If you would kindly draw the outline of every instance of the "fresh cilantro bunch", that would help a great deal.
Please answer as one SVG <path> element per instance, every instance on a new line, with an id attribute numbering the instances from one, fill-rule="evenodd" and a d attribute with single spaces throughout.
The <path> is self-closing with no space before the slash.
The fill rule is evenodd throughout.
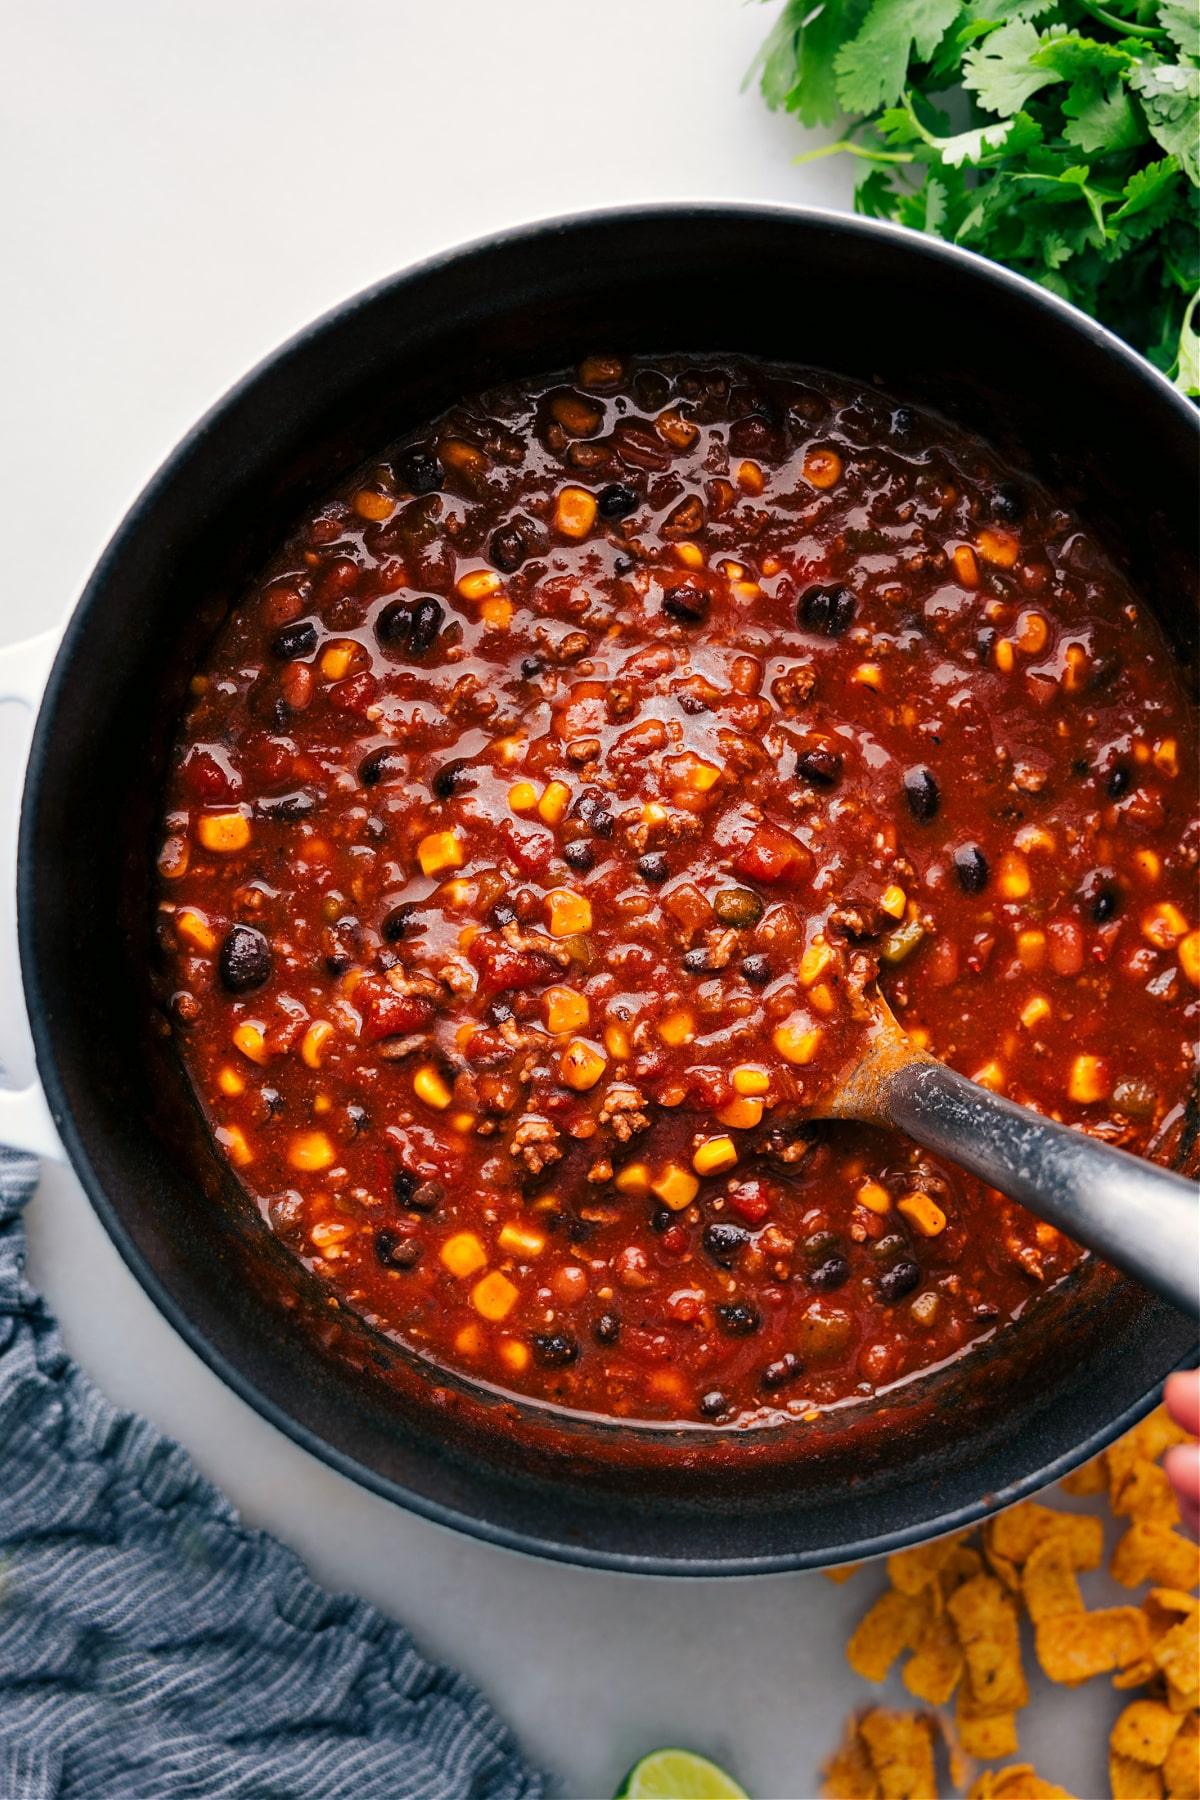
<path id="1" fill-rule="evenodd" d="M 850 125 L 838 141 L 808 155 L 849 152 L 868 166 L 856 189 L 856 210 L 938 235 L 1002 262 L 1083 308 L 1137 347 L 1189 394 L 1200 393 L 1200 340 L 1193 329 L 1200 275 L 1197 199 L 1200 192 L 1200 16 L 1196 0 L 853 0 L 788 0 L 755 65 L 767 104 L 794 112 L 808 126 L 827 125 L 848 114 Z"/>

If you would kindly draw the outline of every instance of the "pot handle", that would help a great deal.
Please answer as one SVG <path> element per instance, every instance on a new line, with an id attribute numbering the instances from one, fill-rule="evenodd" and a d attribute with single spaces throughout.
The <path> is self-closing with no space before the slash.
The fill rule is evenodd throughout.
<path id="1" fill-rule="evenodd" d="M 33 637 L 0 648 L 0 703 L 16 702 L 28 709 L 30 732 L 61 640 L 61 625 Z M 0 1144 L 58 1161 L 65 1161 L 65 1154 L 41 1086 L 37 1081 L 22 1089 L 0 1088 Z M 8 870 L 5 876 L 11 894 L 15 881 L 17 833 L 20 807 L 12 806 L 12 828 L 7 845 Z M 17 782 L 23 778 L 25 757 L 13 758 L 12 777 Z"/>

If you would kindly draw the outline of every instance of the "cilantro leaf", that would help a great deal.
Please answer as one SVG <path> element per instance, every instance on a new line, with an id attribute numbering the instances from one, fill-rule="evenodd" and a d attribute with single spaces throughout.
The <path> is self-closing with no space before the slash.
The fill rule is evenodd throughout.
<path id="1" fill-rule="evenodd" d="M 858 32 L 870 4 L 868 0 L 789 0 L 747 76 L 747 82 L 759 71 L 761 89 L 769 108 L 784 107 L 798 115 L 802 123 L 810 127 L 832 123 L 842 110 L 837 97 L 833 64 L 837 51 Z"/>
<path id="2" fill-rule="evenodd" d="M 1127 89 L 1119 77 L 1105 85 L 1097 70 L 1088 71 L 1072 83 L 1063 104 L 1064 115 L 1071 121 L 1064 129 L 1063 138 L 1089 155 L 1112 154 L 1130 149 L 1146 141 L 1147 131 L 1134 108 Z"/>
<path id="3" fill-rule="evenodd" d="M 1003 116 L 1015 113 L 1039 90 L 1062 79 L 1059 73 L 1034 59 L 1042 46 L 1042 39 L 1033 25 L 1023 20 L 1017 20 L 1000 27 L 964 56 L 963 86 L 974 91 L 980 106 Z"/>
<path id="4" fill-rule="evenodd" d="M 874 0 L 862 26 L 852 40 L 842 46 L 835 58 L 838 100 L 847 112 L 870 113 L 880 106 L 894 104 L 904 89 L 910 54 L 923 62 L 931 56 L 945 32 L 958 16 L 960 0 Z"/>
<path id="5" fill-rule="evenodd" d="M 1200 395 L 1200 337 L 1196 333 L 1195 314 L 1200 292 L 1192 297 L 1184 316 L 1180 332 L 1177 356 L 1178 371 L 1174 383 L 1185 394 L 1192 397 Z"/>
<path id="6" fill-rule="evenodd" d="M 1158 0 L 1157 13 L 1162 26 L 1183 57 L 1200 60 L 1200 16 L 1194 0 Z"/>
<path id="7" fill-rule="evenodd" d="M 1197 140 L 1197 114 L 1200 107 L 1200 69 L 1189 65 L 1151 62 L 1147 59 L 1133 68 L 1128 75 L 1129 86 L 1139 95 L 1151 135 L 1163 149 L 1176 156 L 1193 184 L 1200 186 L 1200 147 Z"/>

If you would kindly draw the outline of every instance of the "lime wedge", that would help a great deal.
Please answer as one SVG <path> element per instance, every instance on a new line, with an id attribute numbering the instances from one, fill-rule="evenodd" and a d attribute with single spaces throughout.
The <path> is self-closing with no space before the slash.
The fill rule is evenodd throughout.
<path id="1" fill-rule="evenodd" d="M 635 1765 L 619 1789 L 615 1800 L 749 1800 L 744 1790 L 724 1771 L 705 1757 L 677 1748 L 664 1748 L 647 1755 Z"/>

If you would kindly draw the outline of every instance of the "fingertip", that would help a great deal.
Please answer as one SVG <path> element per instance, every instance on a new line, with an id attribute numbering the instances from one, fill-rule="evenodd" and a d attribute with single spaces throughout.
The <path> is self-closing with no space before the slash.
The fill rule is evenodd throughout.
<path id="1" fill-rule="evenodd" d="M 1164 1388 L 1164 1400 L 1169 1416 L 1183 1429 L 1196 1436 L 1200 1436 L 1200 1370 L 1174 1373 L 1167 1378 Z"/>

